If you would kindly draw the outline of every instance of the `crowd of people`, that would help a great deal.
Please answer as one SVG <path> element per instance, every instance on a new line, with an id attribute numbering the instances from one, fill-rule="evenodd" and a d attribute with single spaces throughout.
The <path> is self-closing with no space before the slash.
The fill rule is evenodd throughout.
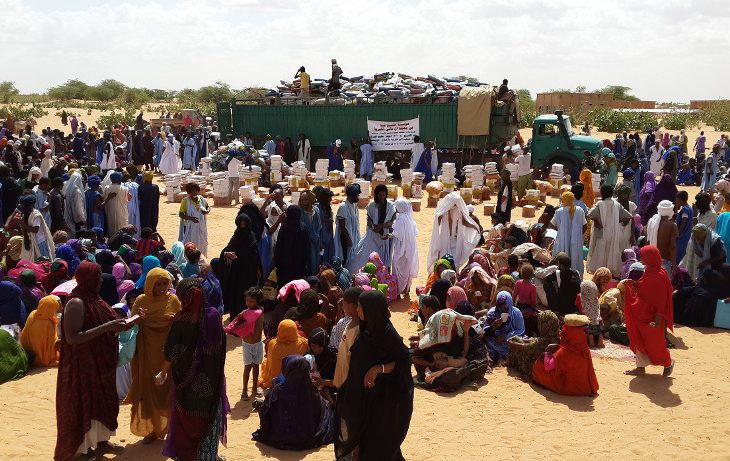
<path id="1" fill-rule="evenodd" d="M 77 143 L 86 149 L 94 129 L 75 129 L 70 139 L 1 129 L 0 204 L 5 225 L 1 235 L 3 280 L 0 287 L 0 382 L 20 378 L 32 366 L 58 366 L 56 460 L 118 448 L 109 441 L 116 429 L 120 404 L 129 405 L 131 432 L 147 444 L 162 441 L 162 454 L 177 459 L 218 460 L 219 442 L 225 442 L 230 405 L 226 391 L 226 341 L 240 337 L 244 364 L 242 401 L 251 403 L 261 419 L 253 440 L 284 450 L 305 450 L 333 443 L 337 459 L 404 459 L 399 449 L 407 433 L 413 409 L 414 385 L 444 392 L 478 384 L 493 367 L 508 366 L 525 378 L 559 394 L 595 396 L 599 390 L 590 349 L 605 347 L 605 341 L 628 345 L 637 357 L 630 375 L 641 375 L 653 364 L 669 377 L 674 369 L 665 334 L 677 322 L 690 325 L 711 325 L 717 300 L 729 298 L 730 181 L 723 179 L 727 141 L 725 136 L 704 159 L 704 140 L 693 157 L 683 133 L 660 152 L 663 139 L 618 136 L 598 159 L 589 156 L 562 193 L 559 207 L 549 205 L 529 228 L 513 220 L 511 212 L 540 172 L 532 169 L 529 148 L 520 138 L 504 154 L 496 208 L 487 229 L 458 192 L 443 195 L 435 210 L 426 261 L 419 261 L 416 239 L 419 234 L 409 199 L 388 199 L 388 188 L 378 184 L 365 211 L 365 234 L 360 233 L 359 184 L 345 187 L 345 199 L 335 211 L 330 188 L 318 187 L 302 192 L 297 203 L 288 202 L 282 185 L 272 185 L 263 203 L 242 205 L 232 224 L 232 237 L 218 255 L 209 254 L 206 218 L 211 209 L 196 184 L 189 183 L 179 209 L 179 238 L 169 246 L 157 231 L 160 191 L 152 173 L 171 167 L 195 169 L 207 150 L 204 133 L 187 124 L 179 147 L 174 139 L 164 141 L 159 163 L 145 140 L 156 139 L 140 115 L 138 132 L 128 140 L 124 126 L 104 134 L 100 153 L 74 150 Z M 415 330 L 404 341 L 390 321 L 389 304 L 410 294 Z M 687 192 L 676 188 L 692 160 L 703 165 L 702 188 L 691 207 Z M 418 152 L 417 166 L 435 175 L 440 165 L 430 144 Z M 425 284 L 416 286 L 420 263 L 425 263 L 429 274 Z M 601 185 L 594 191 L 593 173 L 601 173 Z M 71 142 L 71 155 L 57 144 Z"/>

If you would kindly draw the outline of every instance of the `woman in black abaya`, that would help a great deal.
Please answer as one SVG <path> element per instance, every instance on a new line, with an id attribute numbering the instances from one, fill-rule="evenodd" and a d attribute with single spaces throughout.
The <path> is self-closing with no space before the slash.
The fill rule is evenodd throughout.
<path id="1" fill-rule="evenodd" d="M 277 281 L 280 288 L 287 283 L 293 280 L 306 278 L 309 272 L 310 241 L 306 230 L 301 221 L 301 208 L 296 205 L 290 205 L 286 210 L 286 217 L 280 228 L 276 241 L 274 252 L 274 266 L 277 270 Z"/>
<path id="2" fill-rule="evenodd" d="M 220 279 L 223 296 L 224 305 L 229 312 L 232 320 L 245 308 L 244 292 L 249 288 L 258 284 L 261 273 L 261 266 L 256 239 L 251 229 L 251 220 L 247 215 L 242 213 L 236 217 L 236 229 L 228 244 L 222 251 L 220 257 L 222 264 L 222 273 Z"/>
<path id="3" fill-rule="evenodd" d="M 360 461 L 376 460 L 381 461 L 404 460 L 400 447 L 407 434 L 413 409 L 413 384 L 408 351 L 390 321 L 386 297 L 380 291 L 368 291 L 360 295 L 357 312 L 360 319 L 360 333 L 351 349 L 349 372 L 345 383 L 339 388 L 335 416 L 335 455 L 339 461 L 357 449 Z"/>

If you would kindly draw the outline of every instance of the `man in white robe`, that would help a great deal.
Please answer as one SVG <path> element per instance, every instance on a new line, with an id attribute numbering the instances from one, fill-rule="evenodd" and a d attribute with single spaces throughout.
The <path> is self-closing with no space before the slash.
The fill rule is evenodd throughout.
<path id="1" fill-rule="evenodd" d="M 122 174 L 118 172 L 114 172 L 110 176 L 112 184 L 104 188 L 103 196 L 106 218 L 106 230 L 109 236 L 114 235 L 119 230 L 129 224 L 128 219 L 128 203 L 131 198 L 128 189 L 121 184 L 122 180 Z"/>
<path id="2" fill-rule="evenodd" d="M 65 202 L 64 216 L 68 228 L 71 232 L 70 236 L 75 236 L 75 231 L 80 230 L 86 223 L 86 213 L 84 189 L 83 178 L 80 170 L 75 170 L 69 179 L 65 184 L 62 192 Z"/>
<path id="3" fill-rule="evenodd" d="M 606 267 L 617 277 L 621 272 L 622 268 L 621 253 L 626 248 L 621 247 L 623 232 L 623 226 L 628 226 L 632 216 L 613 197 L 613 187 L 605 184 L 601 189 L 601 198 L 588 213 L 588 218 L 592 219 L 592 225 L 588 257 L 588 272 L 593 273 L 599 268 Z"/>
<path id="4" fill-rule="evenodd" d="M 435 214 L 427 261 L 427 267 L 433 267 L 434 262 L 447 254 L 452 255 L 456 266 L 455 270 L 465 264 L 469 256 L 477 245 L 481 236 L 478 225 L 470 217 L 466 204 L 458 192 L 452 192 L 444 197 L 438 204 Z"/>
<path id="5" fill-rule="evenodd" d="M 663 156 L 664 154 L 664 149 L 661 144 L 661 139 L 657 138 L 653 146 L 649 150 L 650 169 L 657 177 L 661 177 L 662 171 L 664 164 Z"/>
<path id="6" fill-rule="evenodd" d="M 336 227 L 334 239 L 335 247 L 335 256 L 341 260 L 344 265 L 352 259 L 355 247 L 360 240 L 360 233 L 358 203 L 361 190 L 360 185 L 355 183 L 347 186 L 346 190 L 347 200 L 342 203 L 339 208 L 336 215 Z"/>

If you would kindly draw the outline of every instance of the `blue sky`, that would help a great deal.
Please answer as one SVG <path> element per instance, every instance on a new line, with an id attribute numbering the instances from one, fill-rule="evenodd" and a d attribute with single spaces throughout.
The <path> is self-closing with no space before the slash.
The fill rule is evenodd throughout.
<path id="1" fill-rule="evenodd" d="M 0 78 L 13 80 L 22 92 L 41 91 L 75 77 L 92 84 L 109 77 L 130 85 L 170 89 L 197 87 L 222 79 L 237 88 L 253 85 L 272 87 L 281 79 L 290 80 L 299 66 L 304 64 L 314 77 L 328 77 L 330 58 L 336 57 L 347 76 L 390 71 L 419 75 L 469 75 L 494 84 L 507 77 L 514 88 L 528 88 L 534 93 L 555 88 L 573 88 L 582 84 L 593 90 L 613 83 L 632 87 L 639 98 L 669 101 L 730 97 L 730 89 L 725 83 L 730 66 L 723 54 L 727 49 L 730 18 L 730 2 L 711 0 L 591 0 L 580 2 L 565 0 L 449 0 L 320 0 L 313 2 L 274 0 L 155 0 L 151 2 L 120 0 L 114 2 L 71 0 L 0 0 L 0 29 L 12 46 Z"/>

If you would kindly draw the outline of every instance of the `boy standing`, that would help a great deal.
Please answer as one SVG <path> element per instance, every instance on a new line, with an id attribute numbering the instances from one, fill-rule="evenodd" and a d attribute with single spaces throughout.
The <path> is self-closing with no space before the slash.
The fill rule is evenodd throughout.
<path id="1" fill-rule="evenodd" d="M 263 311 L 260 305 L 263 300 L 263 291 L 258 287 L 250 287 L 245 294 L 245 301 L 247 309 L 242 312 L 239 316 L 244 322 L 242 333 L 243 358 L 244 366 L 242 400 L 249 401 L 248 388 L 249 375 L 253 369 L 253 384 L 252 395 L 259 397 L 263 396 L 258 390 L 257 386 L 259 374 L 259 366 L 262 364 L 264 356 L 264 346 L 262 341 L 263 323 Z"/>

